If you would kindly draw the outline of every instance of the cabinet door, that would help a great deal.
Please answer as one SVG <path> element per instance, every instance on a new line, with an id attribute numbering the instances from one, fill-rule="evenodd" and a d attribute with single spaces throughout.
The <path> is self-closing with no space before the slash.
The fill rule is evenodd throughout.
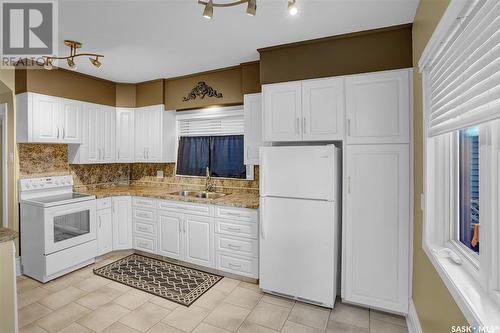
<path id="1" fill-rule="evenodd" d="M 115 124 L 116 120 L 115 109 L 114 107 L 105 106 L 101 106 L 100 110 L 101 116 L 100 114 L 102 126 L 100 128 L 101 134 L 99 135 L 100 139 L 100 147 L 101 161 L 107 163 L 111 163 L 115 161 Z"/>
<path id="2" fill-rule="evenodd" d="M 86 163 L 97 163 L 100 161 L 100 157 L 99 144 L 100 140 L 99 136 L 101 132 L 102 123 L 99 117 L 99 109 L 98 105 L 94 104 L 86 104 L 83 111 L 84 113 L 83 122 L 84 120 L 84 142 L 81 148 L 82 150 L 84 148 L 83 145 L 87 146 L 82 151 L 82 161 Z"/>
<path id="3" fill-rule="evenodd" d="M 213 218 L 189 215 L 185 215 L 183 228 L 185 235 L 185 256 L 184 260 L 192 263 L 209 267 L 214 267 L 214 241 Z"/>
<path id="4" fill-rule="evenodd" d="M 244 96 L 244 146 L 245 144 L 244 161 L 245 165 L 259 165 L 259 149 L 262 144 L 262 100 L 260 92 L 259 94 L 248 94 Z"/>
<path id="5" fill-rule="evenodd" d="M 113 237 L 112 220 L 112 216 L 111 209 L 106 209 L 102 210 L 97 210 L 97 237 L 98 251 L 98 255 L 102 255 L 109 252 L 113 251 Z"/>
<path id="6" fill-rule="evenodd" d="M 344 96 L 344 78 L 330 78 L 328 79 L 310 80 L 302 82 L 302 124 L 303 140 L 308 141 L 335 140 L 343 140 L 343 124 L 345 115 Z"/>
<path id="7" fill-rule="evenodd" d="M 148 128 L 147 135 L 148 133 L 147 139 L 146 154 L 148 161 L 153 162 L 160 162 L 162 159 L 162 126 L 163 118 L 162 120 L 163 107 L 157 106 L 152 106 L 147 112 L 148 116 L 147 117 Z"/>
<path id="8" fill-rule="evenodd" d="M 361 144 L 366 143 L 409 143 L 409 112 L 410 108 L 409 89 L 409 70 L 403 70 L 395 71 L 358 75 L 346 78 L 346 102 L 347 124 L 347 143 Z"/>
<path id="9" fill-rule="evenodd" d="M 123 162 L 133 162 L 134 142 L 134 110 L 126 108 L 120 108 L 116 110 L 116 160 L 118 163 Z"/>
<path id="10" fill-rule="evenodd" d="M 157 215 L 158 227 L 158 254 L 168 257 L 181 260 L 183 259 L 184 236 L 183 229 L 183 215 L 176 213 L 170 213 L 159 211 Z"/>
<path id="11" fill-rule="evenodd" d="M 282 83 L 263 86 L 264 110 L 264 141 L 298 141 L 302 140 L 301 120 L 302 116 L 301 93 L 301 82 L 293 82 L 289 83 Z"/>
<path id="12" fill-rule="evenodd" d="M 148 139 L 148 132 L 147 125 L 148 115 L 146 111 L 140 109 L 136 109 L 134 115 L 134 125 L 135 131 L 134 146 L 134 160 L 139 162 L 143 162 L 147 160 L 146 155 L 146 147 Z"/>
<path id="13" fill-rule="evenodd" d="M 113 233 L 113 250 L 129 249 L 132 248 L 132 220 L 131 197 L 112 197 Z"/>
<path id="14" fill-rule="evenodd" d="M 408 312 L 409 283 L 409 206 L 409 146 L 404 145 L 363 145 L 347 146 L 346 177 L 346 207 L 344 228 L 345 232 L 344 242 L 345 254 L 345 299 L 352 302 L 382 309 L 404 313 Z"/>
<path id="15" fill-rule="evenodd" d="M 31 142 L 58 143 L 61 139 L 61 129 L 59 125 L 60 117 L 60 102 L 57 97 L 47 96 L 37 94 L 33 94 L 32 101 L 32 138 Z"/>
<path id="16" fill-rule="evenodd" d="M 77 101 L 62 99 L 61 104 L 60 126 L 61 130 L 61 135 L 60 135 L 62 142 L 67 143 L 82 143 L 82 137 L 81 130 L 82 126 L 81 121 L 81 115 L 83 103 Z"/>

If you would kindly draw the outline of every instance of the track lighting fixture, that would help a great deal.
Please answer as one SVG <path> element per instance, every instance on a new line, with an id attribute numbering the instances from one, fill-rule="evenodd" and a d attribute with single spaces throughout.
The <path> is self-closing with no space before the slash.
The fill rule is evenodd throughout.
<path id="1" fill-rule="evenodd" d="M 297 14 L 298 13 L 298 9 L 296 4 L 296 0 L 288 0 L 288 10 L 289 14 L 293 16 Z"/>
<path id="2" fill-rule="evenodd" d="M 89 58 L 90 62 L 97 68 L 100 68 L 102 64 L 99 60 L 98 58 L 100 57 L 96 56 L 95 59 L 91 58 Z"/>
<path id="3" fill-rule="evenodd" d="M 256 11 L 257 7 L 256 0 L 249 0 L 248 3 L 247 8 L 247 12 L 246 10 L 247 15 L 251 16 L 255 16 L 256 15 Z"/>
<path id="4" fill-rule="evenodd" d="M 78 69 L 77 68 L 76 64 L 75 63 L 73 58 L 71 57 L 67 59 L 67 63 L 70 68 L 74 70 Z"/>
<path id="5" fill-rule="evenodd" d="M 207 18 L 208 19 L 212 19 L 213 17 L 213 4 L 212 0 L 210 0 L 206 3 L 205 8 L 203 13 L 203 17 Z"/>
<path id="6" fill-rule="evenodd" d="M 89 56 L 90 61 L 96 68 L 100 68 L 102 64 L 99 60 L 99 58 L 103 58 L 104 56 L 100 54 L 90 53 L 77 53 L 77 49 L 82 48 L 82 43 L 70 40 L 65 40 L 64 44 L 70 48 L 70 52 L 69 56 L 63 57 L 44 57 L 45 61 L 44 64 L 44 68 L 48 70 L 53 69 L 53 60 L 66 60 L 68 65 L 72 69 L 76 71 L 77 67 L 74 61 L 76 57 L 85 56 Z"/>

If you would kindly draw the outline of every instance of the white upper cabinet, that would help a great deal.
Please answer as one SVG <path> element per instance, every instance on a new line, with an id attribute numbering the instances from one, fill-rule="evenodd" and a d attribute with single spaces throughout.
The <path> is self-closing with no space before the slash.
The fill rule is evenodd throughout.
<path id="1" fill-rule="evenodd" d="M 349 145 L 346 154 L 345 175 L 346 179 L 345 190 L 344 250 L 345 260 L 343 267 L 346 276 L 343 281 L 344 297 L 349 302 L 406 314 L 408 310 L 409 283 L 410 210 L 410 189 L 409 144 L 387 144 L 385 145 Z"/>
<path id="2" fill-rule="evenodd" d="M 410 87 L 409 83 L 410 77 L 408 69 L 401 70 L 357 75 L 346 78 L 346 85 L 347 143 L 351 144 L 376 143 L 409 143 Z"/>
<path id="3" fill-rule="evenodd" d="M 34 93 L 23 93 L 16 96 L 17 110 L 17 142 L 48 143 L 82 143 L 81 122 L 81 116 L 82 104 L 81 102 L 50 96 Z"/>
<path id="4" fill-rule="evenodd" d="M 255 94 L 250 94 L 244 95 L 244 146 L 245 144 L 244 161 L 245 165 L 259 165 L 259 148 L 263 145 L 262 138 L 262 97 L 260 93 Z"/>
<path id="5" fill-rule="evenodd" d="M 264 141 L 298 141 L 302 140 L 301 123 L 302 112 L 301 97 L 301 82 L 292 82 L 288 83 L 283 83 L 267 85 L 263 85 L 264 111 Z"/>
<path id="6" fill-rule="evenodd" d="M 175 162 L 175 111 L 164 111 L 164 105 L 154 105 L 135 109 L 134 114 L 134 160 L 137 162 Z"/>
<path id="7" fill-rule="evenodd" d="M 77 164 L 110 163 L 115 162 L 115 146 L 116 142 L 115 131 L 116 116 L 114 107 L 88 103 L 83 103 L 83 108 L 81 117 L 82 125 L 83 139 L 81 145 L 68 145 L 69 159 L 70 163 Z"/>
<path id="8" fill-rule="evenodd" d="M 319 79 L 267 85 L 263 85 L 264 105 L 264 137 L 264 141 L 310 141 L 343 140 L 343 125 L 345 113 L 344 100 L 344 78 L 337 78 Z"/>
<path id="9" fill-rule="evenodd" d="M 341 78 L 330 78 L 326 79 L 310 80 L 302 82 L 302 132 L 304 141 L 339 140 L 343 139 L 343 126 L 345 114 L 344 97 L 344 80 Z"/>
<path id="10" fill-rule="evenodd" d="M 116 162 L 120 163 L 133 162 L 134 160 L 134 109 L 128 108 L 117 108 L 116 111 Z"/>

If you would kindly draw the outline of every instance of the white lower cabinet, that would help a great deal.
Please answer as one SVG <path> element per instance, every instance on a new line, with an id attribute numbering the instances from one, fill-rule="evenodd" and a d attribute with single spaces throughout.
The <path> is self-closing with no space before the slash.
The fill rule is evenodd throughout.
<path id="1" fill-rule="evenodd" d="M 409 281 L 410 206 L 410 190 L 409 145 L 403 144 L 393 145 L 363 145 L 347 146 L 345 211 L 344 230 L 344 270 L 345 274 L 343 282 L 345 300 L 355 303 L 401 313 L 408 313 Z"/>
<path id="2" fill-rule="evenodd" d="M 164 200 L 141 197 L 118 196 L 111 198 L 97 199 L 97 216 L 98 230 L 97 235 L 99 255 L 115 250 L 135 249 L 202 266 L 253 278 L 258 278 L 258 214 L 257 210 Z"/>
<path id="3" fill-rule="evenodd" d="M 113 239 L 112 216 L 112 212 L 110 208 L 103 209 L 97 209 L 97 233 L 98 255 L 103 255 L 113 250 Z"/>
<path id="4" fill-rule="evenodd" d="M 184 220 L 185 246 L 185 256 L 184 260 L 196 264 L 209 267 L 214 267 L 214 236 L 213 217 L 205 217 L 193 215 L 185 215 Z"/>
<path id="5" fill-rule="evenodd" d="M 178 213 L 158 211 L 157 217 L 158 229 L 158 254 L 164 256 L 179 260 L 183 259 L 184 252 L 183 250 L 184 246 L 183 229 L 183 215 Z"/>
<path id="6" fill-rule="evenodd" d="M 113 250 L 117 250 L 132 249 L 132 231 L 131 196 L 119 196 L 112 198 L 112 209 L 113 231 Z"/>

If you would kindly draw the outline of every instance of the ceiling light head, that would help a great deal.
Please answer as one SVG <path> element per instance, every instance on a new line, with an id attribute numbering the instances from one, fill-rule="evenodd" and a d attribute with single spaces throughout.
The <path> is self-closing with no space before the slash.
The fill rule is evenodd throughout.
<path id="1" fill-rule="evenodd" d="M 210 0 L 206 3 L 205 8 L 203 13 L 203 17 L 207 18 L 208 19 L 212 19 L 213 17 L 213 2 L 214 1 Z"/>
<path id="2" fill-rule="evenodd" d="M 256 0 L 248 0 L 247 11 L 246 10 L 247 15 L 251 16 L 255 16 L 256 15 L 256 11 L 257 7 Z"/>
<path id="3" fill-rule="evenodd" d="M 48 70 L 52 70 L 53 68 L 52 59 L 48 58 L 46 58 L 44 64 L 44 69 Z"/>
<path id="4" fill-rule="evenodd" d="M 77 67 L 75 63 L 73 58 L 68 58 L 67 61 L 68 66 L 73 70 L 76 70 L 77 68 Z"/>
<path id="5" fill-rule="evenodd" d="M 293 16 L 297 14 L 298 13 L 298 9 L 296 4 L 296 0 L 288 0 L 288 10 L 289 14 Z"/>
<path id="6" fill-rule="evenodd" d="M 93 65 L 97 68 L 100 68 L 102 65 L 102 63 L 100 62 L 98 57 L 94 58 L 96 59 L 92 58 L 89 58 L 89 59 L 92 64 Z"/>

